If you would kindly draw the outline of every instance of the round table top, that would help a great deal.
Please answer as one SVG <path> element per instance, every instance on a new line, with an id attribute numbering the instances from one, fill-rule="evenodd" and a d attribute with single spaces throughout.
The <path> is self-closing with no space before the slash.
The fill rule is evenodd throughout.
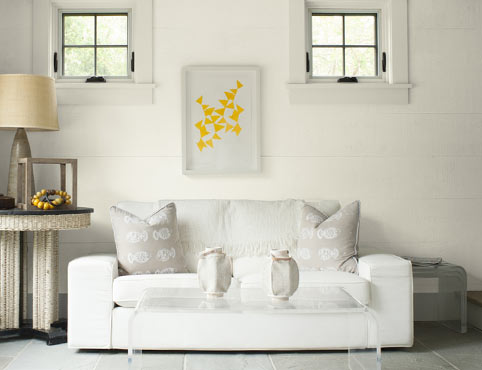
<path id="1" fill-rule="evenodd" d="M 20 216 L 25 215 L 32 216 L 55 215 L 79 214 L 90 213 L 94 212 L 94 208 L 82 207 L 78 207 L 75 209 L 63 209 L 43 210 L 37 209 L 39 210 L 26 210 L 17 208 L 7 209 L 6 210 L 0 209 L 0 216 L 8 215 L 15 216 Z"/>
<path id="2" fill-rule="evenodd" d="M 90 225 L 91 214 L 95 211 L 91 208 L 81 207 L 74 209 L 35 210 L 12 209 L 6 210 L 0 210 L 0 230 L 7 231 L 40 231 L 63 230 L 69 230 L 85 228 Z"/>

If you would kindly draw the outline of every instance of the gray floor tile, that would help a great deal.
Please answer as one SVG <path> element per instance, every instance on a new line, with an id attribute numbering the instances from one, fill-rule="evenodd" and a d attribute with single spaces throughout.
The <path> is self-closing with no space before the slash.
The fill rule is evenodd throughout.
<path id="1" fill-rule="evenodd" d="M 235 353 L 186 353 L 186 359 L 185 370 L 274 370 L 267 354 L 251 353 L 245 353 L 241 354 Z"/>
<path id="2" fill-rule="evenodd" d="M 462 334 L 454 332 L 442 326 L 431 326 L 428 324 L 417 326 L 417 336 L 418 340 L 431 350 L 436 352 L 450 363 L 461 369 L 482 369 L 482 332 L 476 329 L 470 328 L 466 334 Z"/>
<path id="3" fill-rule="evenodd" d="M 149 370 L 160 369 L 165 370 L 183 370 L 184 354 L 177 352 L 175 353 L 155 351 L 145 351 L 142 356 L 142 370 Z M 122 352 L 114 351 L 112 352 L 102 354 L 100 360 L 94 370 L 98 370 L 127 369 L 127 352 L 123 351 Z"/>
<path id="4" fill-rule="evenodd" d="M 413 347 L 409 348 L 391 349 L 382 349 L 382 359 L 383 369 L 399 369 L 403 370 L 408 369 L 454 369 L 451 365 L 432 352 L 429 348 L 416 339 Z"/>
<path id="5" fill-rule="evenodd" d="M 180 370 L 273 370 L 272 360 L 277 370 L 343 370 L 348 368 L 347 352 L 341 351 L 282 353 L 236 353 L 190 352 L 186 354 L 179 352 L 157 352 L 147 351 L 143 357 L 145 369 Z M 383 370 L 413 370 L 454 369 L 451 363 L 461 370 L 482 369 L 482 332 L 472 329 L 466 334 L 460 334 L 437 324 L 422 324 L 416 323 L 415 328 L 416 342 L 413 348 L 390 350 L 384 349 L 382 353 Z M 42 340 L 10 340 L 0 342 L 0 369 L 13 370 L 88 370 L 127 369 L 127 355 L 125 351 L 78 351 L 68 349 L 66 345 L 46 346 Z"/>
<path id="6" fill-rule="evenodd" d="M 8 365 L 7 370 L 92 370 L 97 362 L 100 355 L 96 352 L 90 351 L 80 351 L 67 348 L 66 344 L 47 346 L 44 341 L 36 340 L 32 340 L 19 355 Z"/>
<path id="7" fill-rule="evenodd" d="M 10 339 L 6 340 L 0 340 L 0 356 L 14 357 L 15 356 L 29 343 L 30 343 L 31 339 Z"/>
<path id="8" fill-rule="evenodd" d="M 425 323 L 416 325 L 415 335 L 418 341 L 424 344 L 432 350 L 436 350 L 437 352 L 444 351 L 459 353 L 464 353 L 471 354 L 475 353 L 482 354 L 482 332 L 476 329 L 470 328 L 467 333 L 463 334 L 455 332 L 443 326 L 429 323 Z"/>
<path id="9" fill-rule="evenodd" d="M 454 353 L 477 354 L 482 355 L 482 334 L 471 329 L 468 333 L 464 334 L 453 333 L 449 335 L 445 333 L 440 333 L 429 338 L 427 337 L 421 337 L 417 339 L 424 344 L 432 350 L 434 350 L 440 353 Z"/>
<path id="10" fill-rule="evenodd" d="M 341 351 L 335 352 L 317 352 L 295 353 L 275 353 L 270 355 L 277 370 L 318 370 L 322 369 L 333 370 L 346 370 L 349 368 L 347 352 Z"/>
<path id="11" fill-rule="evenodd" d="M 348 353 L 343 351 L 337 352 L 325 352 L 320 352 L 313 353 L 271 354 L 276 370 L 343 370 L 361 368 L 353 356 L 351 360 L 351 366 L 348 364 Z M 382 350 L 382 368 L 385 370 L 413 370 L 454 369 L 451 365 L 444 361 L 420 344 L 416 344 L 414 347 L 406 349 L 386 350 Z M 367 363 L 374 363 L 374 353 L 365 354 L 354 354 L 365 367 Z"/>
<path id="12" fill-rule="evenodd" d="M 424 351 L 396 350 L 384 350 L 382 353 L 382 366 L 383 370 L 429 370 L 442 369 L 453 370 L 454 367 L 430 351 L 422 352 Z"/>
<path id="13" fill-rule="evenodd" d="M 0 370 L 3 369 L 7 368 L 6 367 L 10 362 L 13 358 L 13 357 L 0 356 Z"/>
<path id="14" fill-rule="evenodd" d="M 442 355 L 444 358 L 459 369 L 464 370 L 482 370 L 482 355 L 478 354 L 452 354 L 449 356 Z"/>

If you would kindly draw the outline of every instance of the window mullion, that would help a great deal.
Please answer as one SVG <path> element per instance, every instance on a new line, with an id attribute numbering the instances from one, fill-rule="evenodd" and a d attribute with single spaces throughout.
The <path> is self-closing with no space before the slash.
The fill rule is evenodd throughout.
<path id="1" fill-rule="evenodd" d="M 375 75 L 378 76 L 380 75 L 379 66 L 379 44 L 378 25 L 378 16 L 379 15 L 375 14 L 375 20 L 374 24 L 375 28 L 374 33 L 375 31 Z"/>
<path id="2" fill-rule="evenodd" d="M 63 76 L 65 73 L 65 25 L 64 27 L 65 21 L 65 14 L 62 14 L 62 36 L 62 68 L 61 75 Z"/>
<path id="3" fill-rule="evenodd" d="M 347 75 L 346 74 L 345 57 L 345 21 L 345 16 L 343 13 L 342 22 L 343 30 L 342 28 L 343 38 L 343 72 L 343 76 Z"/>
<path id="4" fill-rule="evenodd" d="M 97 13 L 94 17 L 94 76 L 97 76 Z"/>

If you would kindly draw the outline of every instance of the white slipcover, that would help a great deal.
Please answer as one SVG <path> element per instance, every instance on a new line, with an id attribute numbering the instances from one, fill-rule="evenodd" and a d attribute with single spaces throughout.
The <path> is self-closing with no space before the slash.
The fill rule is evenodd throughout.
<path id="1" fill-rule="evenodd" d="M 297 200 L 275 201 L 213 200 L 180 200 L 176 202 L 181 239 L 192 274 L 156 275 L 118 277 L 116 255 L 95 255 L 78 258 L 69 264 L 68 327 L 68 343 L 70 348 L 127 348 L 127 322 L 141 291 L 147 286 L 198 286 L 195 272 L 198 252 L 207 247 L 223 246 L 227 254 L 233 256 L 233 284 L 259 284 L 259 274 L 263 259 L 271 247 L 295 249 L 300 212 L 304 201 Z M 375 329 L 367 326 L 355 315 L 349 319 L 341 315 L 275 315 L 266 318 L 231 315 L 207 315 L 212 322 L 193 314 L 169 314 L 146 330 L 145 349 L 195 349 L 214 350 L 257 349 L 261 350 L 346 348 L 353 345 L 374 345 Z M 411 263 L 393 255 L 371 255 L 359 258 L 359 276 L 335 272 L 316 272 L 302 271 L 299 283 L 303 286 L 342 286 L 360 301 L 369 305 L 379 319 L 381 344 L 385 347 L 404 347 L 413 345 L 412 284 Z M 147 217 L 169 200 L 149 203 L 121 202 L 118 206 L 141 217 Z M 322 201 L 309 203 L 330 216 L 340 208 L 338 201 Z M 347 337 L 337 332 L 351 324 L 360 328 L 360 335 Z M 208 333 L 209 325 L 218 325 Z M 183 330 L 178 330 L 181 319 Z M 263 324 L 263 331 L 256 330 Z"/>

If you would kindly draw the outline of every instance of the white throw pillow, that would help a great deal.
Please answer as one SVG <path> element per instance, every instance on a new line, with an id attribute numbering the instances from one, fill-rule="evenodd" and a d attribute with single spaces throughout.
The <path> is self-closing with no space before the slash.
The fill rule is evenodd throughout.
<path id="1" fill-rule="evenodd" d="M 121 275 L 169 273 L 182 273 L 187 271 L 184 255 L 181 246 L 178 229 L 175 203 L 170 203 L 145 219 L 141 219 L 126 211 L 114 206 L 110 210 L 112 225 Z"/>
<path id="2" fill-rule="evenodd" d="M 360 203 L 358 200 L 349 204 L 331 216 L 329 217 L 311 206 L 305 205 L 302 211 L 302 218 L 300 224 L 300 233 L 297 248 L 296 258 L 301 270 L 337 270 L 349 272 L 357 272 L 358 242 Z"/>

